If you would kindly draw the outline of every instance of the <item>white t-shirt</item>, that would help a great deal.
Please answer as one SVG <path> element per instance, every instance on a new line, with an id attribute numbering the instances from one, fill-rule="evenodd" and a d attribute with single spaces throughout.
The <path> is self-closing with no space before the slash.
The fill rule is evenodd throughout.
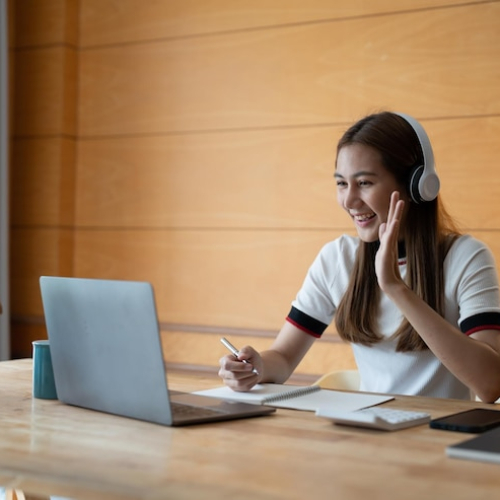
<path id="1" fill-rule="evenodd" d="M 364 391 L 465 399 L 471 399 L 470 390 L 448 371 L 430 350 L 409 352 L 396 352 L 397 340 L 390 338 L 401 324 L 402 314 L 390 299 L 381 292 L 381 298 L 378 328 L 383 340 L 370 346 L 353 343 L 352 346 L 361 381 L 360 390 Z M 500 329 L 500 294 L 494 258 L 486 245 L 470 236 L 465 235 L 458 238 L 451 247 L 444 262 L 445 302 L 445 319 L 453 325 L 464 329 L 464 319 L 469 334 L 486 323 L 488 327 Z M 292 311 L 298 312 L 290 321 L 300 328 L 319 337 L 326 326 L 330 324 L 347 287 L 360 239 L 345 235 L 325 245 L 314 261 L 296 298 L 292 303 Z M 400 261 L 400 271 L 403 279 L 406 273 L 406 262 Z M 467 363 L 467 353 L 463 352 L 463 359 Z"/>

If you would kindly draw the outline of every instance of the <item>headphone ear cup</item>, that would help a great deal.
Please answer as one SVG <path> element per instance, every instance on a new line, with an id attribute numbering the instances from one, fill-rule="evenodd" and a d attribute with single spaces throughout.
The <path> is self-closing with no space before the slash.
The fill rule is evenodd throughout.
<path id="1" fill-rule="evenodd" d="M 437 196 L 440 188 L 440 182 L 438 176 L 433 172 L 428 172 L 426 173 L 424 168 L 424 172 L 419 182 L 419 187 L 418 191 L 422 201 L 430 201 L 434 200 Z"/>
<path id="2" fill-rule="evenodd" d="M 440 182 L 435 170 L 433 150 L 429 139 L 425 131 L 419 122 L 410 116 L 400 113 L 395 113 L 409 123 L 416 134 L 421 147 L 423 158 L 423 164 L 413 168 L 409 177 L 409 184 L 408 189 L 411 199 L 416 203 L 428 202 L 434 200 L 438 194 L 440 186 Z"/>
<path id="3" fill-rule="evenodd" d="M 420 180 L 424 171 L 424 165 L 420 165 L 415 167 L 414 167 L 410 175 L 408 190 L 411 198 L 417 204 L 422 202 L 423 200 L 420 194 L 419 185 Z"/>

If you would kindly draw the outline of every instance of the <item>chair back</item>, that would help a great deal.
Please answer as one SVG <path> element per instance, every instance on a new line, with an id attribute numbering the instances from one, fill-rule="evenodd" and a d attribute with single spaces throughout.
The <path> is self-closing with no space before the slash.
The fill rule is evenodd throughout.
<path id="1" fill-rule="evenodd" d="M 322 388 L 327 389 L 331 389 L 356 391 L 359 390 L 360 383 L 360 379 L 358 370 L 336 370 L 328 373 L 319 378 L 313 385 L 318 385 Z"/>

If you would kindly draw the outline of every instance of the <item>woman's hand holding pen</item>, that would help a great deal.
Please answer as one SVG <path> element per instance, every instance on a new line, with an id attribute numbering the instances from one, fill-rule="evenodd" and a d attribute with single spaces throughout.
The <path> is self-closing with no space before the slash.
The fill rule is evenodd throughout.
<path id="1" fill-rule="evenodd" d="M 404 206 L 404 201 L 400 199 L 399 192 L 395 191 L 391 196 L 387 222 L 380 225 L 379 234 L 380 246 L 375 259 L 375 270 L 380 288 L 386 293 L 390 294 L 390 289 L 395 285 L 399 285 L 403 284 L 399 269 L 398 260 L 398 243 L 400 222 L 403 214 Z"/>
<path id="2" fill-rule="evenodd" d="M 225 384 L 234 390 L 243 392 L 249 390 L 259 382 L 263 367 L 263 362 L 261 356 L 256 350 L 249 346 L 245 346 L 240 350 L 222 357 L 219 361 L 220 367 L 218 374 L 223 380 Z"/>

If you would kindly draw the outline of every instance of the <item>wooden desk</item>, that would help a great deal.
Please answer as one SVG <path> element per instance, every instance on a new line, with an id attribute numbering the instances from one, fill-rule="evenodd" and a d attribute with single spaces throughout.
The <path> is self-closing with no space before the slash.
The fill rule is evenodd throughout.
<path id="1" fill-rule="evenodd" d="M 0 362 L 0 485 L 30 493 L 99 500 L 136 498 L 145 499 L 311 499 L 334 498 L 342 500 L 430 499 L 445 498 L 475 500 L 497 498 L 500 492 L 500 465 L 450 459 L 445 456 L 445 446 L 465 439 L 472 435 L 430 429 L 425 426 L 390 433 L 336 426 L 307 412 L 280 410 L 273 416 L 180 428 L 170 428 L 63 405 L 57 401 L 36 400 L 31 397 L 32 360 Z M 474 407 L 489 406 L 480 403 L 413 397 L 399 397 L 389 404 L 395 407 L 428 411 L 434 417 Z M 176 373 L 170 376 L 171 389 L 194 390 L 211 387 L 220 383 L 215 376 L 200 378 Z"/>

